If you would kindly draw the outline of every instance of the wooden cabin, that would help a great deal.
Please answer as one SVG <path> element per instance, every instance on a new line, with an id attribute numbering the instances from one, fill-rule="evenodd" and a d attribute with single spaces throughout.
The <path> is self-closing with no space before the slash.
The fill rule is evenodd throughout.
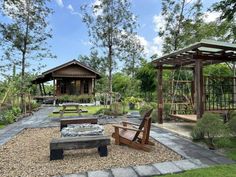
<path id="1" fill-rule="evenodd" d="M 39 86 L 40 94 L 41 98 L 43 96 L 49 95 L 51 94 L 45 92 L 44 83 L 49 81 L 53 81 L 53 87 L 54 93 L 51 93 L 52 96 L 57 97 L 55 96 L 68 95 L 84 95 L 82 94 L 91 95 L 95 95 L 94 91 L 96 79 L 100 79 L 101 77 L 99 73 L 93 69 L 76 60 L 71 61 L 51 69 L 42 73 L 42 75 L 39 75 L 36 79 L 32 81 L 33 84 L 37 84 Z"/>

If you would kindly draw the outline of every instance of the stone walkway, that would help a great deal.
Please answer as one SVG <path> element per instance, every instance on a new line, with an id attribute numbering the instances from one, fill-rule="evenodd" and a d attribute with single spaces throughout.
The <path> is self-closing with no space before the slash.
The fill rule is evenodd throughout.
<path id="1" fill-rule="evenodd" d="M 61 177 L 140 177 L 158 175 L 163 175 L 167 174 L 178 173 L 193 169 L 210 167 L 211 166 L 223 164 L 232 164 L 236 162 L 229 159 L 210 150 L 200 146 L 194 143 L 189 140 L 163 129 L 155 127 L 152 127 L 151 131 L 150 136 L 164 145 L 181 155 L 182 155 L 183 159 L 178 161 L 157 163 L 135 166 L 131 166 L 124 168 L 113 168 L 104 170 L 94 171 L 89 171 L 85 173 L 71 174 L 62 175 Z M 137 119 L 128 119 L 138 123 Z"/>
<path id="2" fill-rule="evenodd" d="M 182 155 L 183 159 L 178 161 L 158 163 L 148 164 L 147 165 L 131 166 L 124 168 L 113 168 L 104 170 L 96 171 L 89 171 L 85 173 L 73 174 L 68 174 L 62 176 L 64 177 L 138 177 L 145 176 L 162 175 L 172 173 L 177 173 L 192 169 L 203 168 L 216 165 L 223 164 L 231 164 L 236 162 L 227 158 L 212 151 L 202 147 L 194 143 L 189 140 L 163 129 L 155 127 L 152 127 L 150 135 L 156 140 L 181 155 Z M 52 112 L 54 108 L 52 107 L 45 107 L 36 112 L 32 116 L 23 119 L 6 127 L 0 131 L 0 145 L 2 145 L 12 138 L 14 136 L 25 128 L 48 127 L 59 126 L 59 122 L 52 119 L 48 118 L 48 114 Z M 110 122 L 115 120 L 99 120 L 100 123 Z M 129 119 L 136 123 L 140 121 L 136 119 Z M 120 121 L 119 117 L 116 122 Z"/>
<path id="3" fill-rule="evenodd" d="M 48 114 L 52 112 L 54 108 L 52 107 L 43 107 L 38 111 L 33 113 L 33 115 L 22 119 L 19 121 L 9 125 L 2 129 L 0 129 L 0 145 L 2 145 L 12 138 L 14 136 L 25 128 L 43 127 L 47 127 L 56 126 L 60 124 L 57 122 L 52 122 L 49 117 L 48 119 Z"/>

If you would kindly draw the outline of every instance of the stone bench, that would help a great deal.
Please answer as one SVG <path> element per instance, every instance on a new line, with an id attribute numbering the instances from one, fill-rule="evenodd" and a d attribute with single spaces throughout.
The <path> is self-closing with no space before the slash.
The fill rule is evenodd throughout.
<path id="1" fill-rule="evenodd" d="M 71 119 L 65 118 L 67 119 L 61 119 L 60 122 L 60 130 L 62 130 L 62 128 L 67 127 L 68 124 L 83 124 L 87 123 L 92 124 L 97 124 L 98 120 L 97 118 L 69 118 Z"/>
<path id="2" fill-rule="evenodd" d="M 99 149 L 98 150 L 98 152 L 101 158 L 108 155 L 107 145 L 110 145 L 110 140 L 109 136 L 105 136 L 101 135 L 102 136 L 93 136 L 73 137 L 65 137 L 54 139 L 51 140 L 50 145 L 50 160 L 54 160 L 63 159 L 64 155 L 63 156 L 64 150 L 82 149 L 95 148 Z"/>

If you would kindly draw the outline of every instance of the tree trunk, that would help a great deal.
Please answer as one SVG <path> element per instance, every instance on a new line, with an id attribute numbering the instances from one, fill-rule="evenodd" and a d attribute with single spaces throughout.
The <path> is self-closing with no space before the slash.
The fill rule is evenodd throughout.
<path id="1" fill-rule="evenodd" d="M 110 103 L 110 107 L 111 109 L 112 99 L 112 47 L 110 44 L 108 53 L 109 67 L 109 89 Z"/>
<path id="2" fill-rule="evenodd" d="M 26 3 L 27 17 L 26 22 L 26 26 L 24 39 L 23 43 L 24 43 L 22 52 L 21 69 L 21 89 L 20 93 L 21 99 L 21 111 L 25 113 L 26 113 L 26 108 L 24 96 L 25 86 L 25 63 L 27 50 L 27 46 L 29 31 L 29 21 L 30 11 L 29 7 L 30 0 L 27 0 Z"/>

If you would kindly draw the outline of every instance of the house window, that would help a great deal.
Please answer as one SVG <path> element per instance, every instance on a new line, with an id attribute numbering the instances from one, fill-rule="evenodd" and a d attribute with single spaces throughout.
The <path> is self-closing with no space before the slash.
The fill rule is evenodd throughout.
<path id="1" fill-rule="evenodd" d="M 88 80 L 85 80 L 84 83 L 84 94 L 88 94 L 89 92 L 89 85 Z"/>

